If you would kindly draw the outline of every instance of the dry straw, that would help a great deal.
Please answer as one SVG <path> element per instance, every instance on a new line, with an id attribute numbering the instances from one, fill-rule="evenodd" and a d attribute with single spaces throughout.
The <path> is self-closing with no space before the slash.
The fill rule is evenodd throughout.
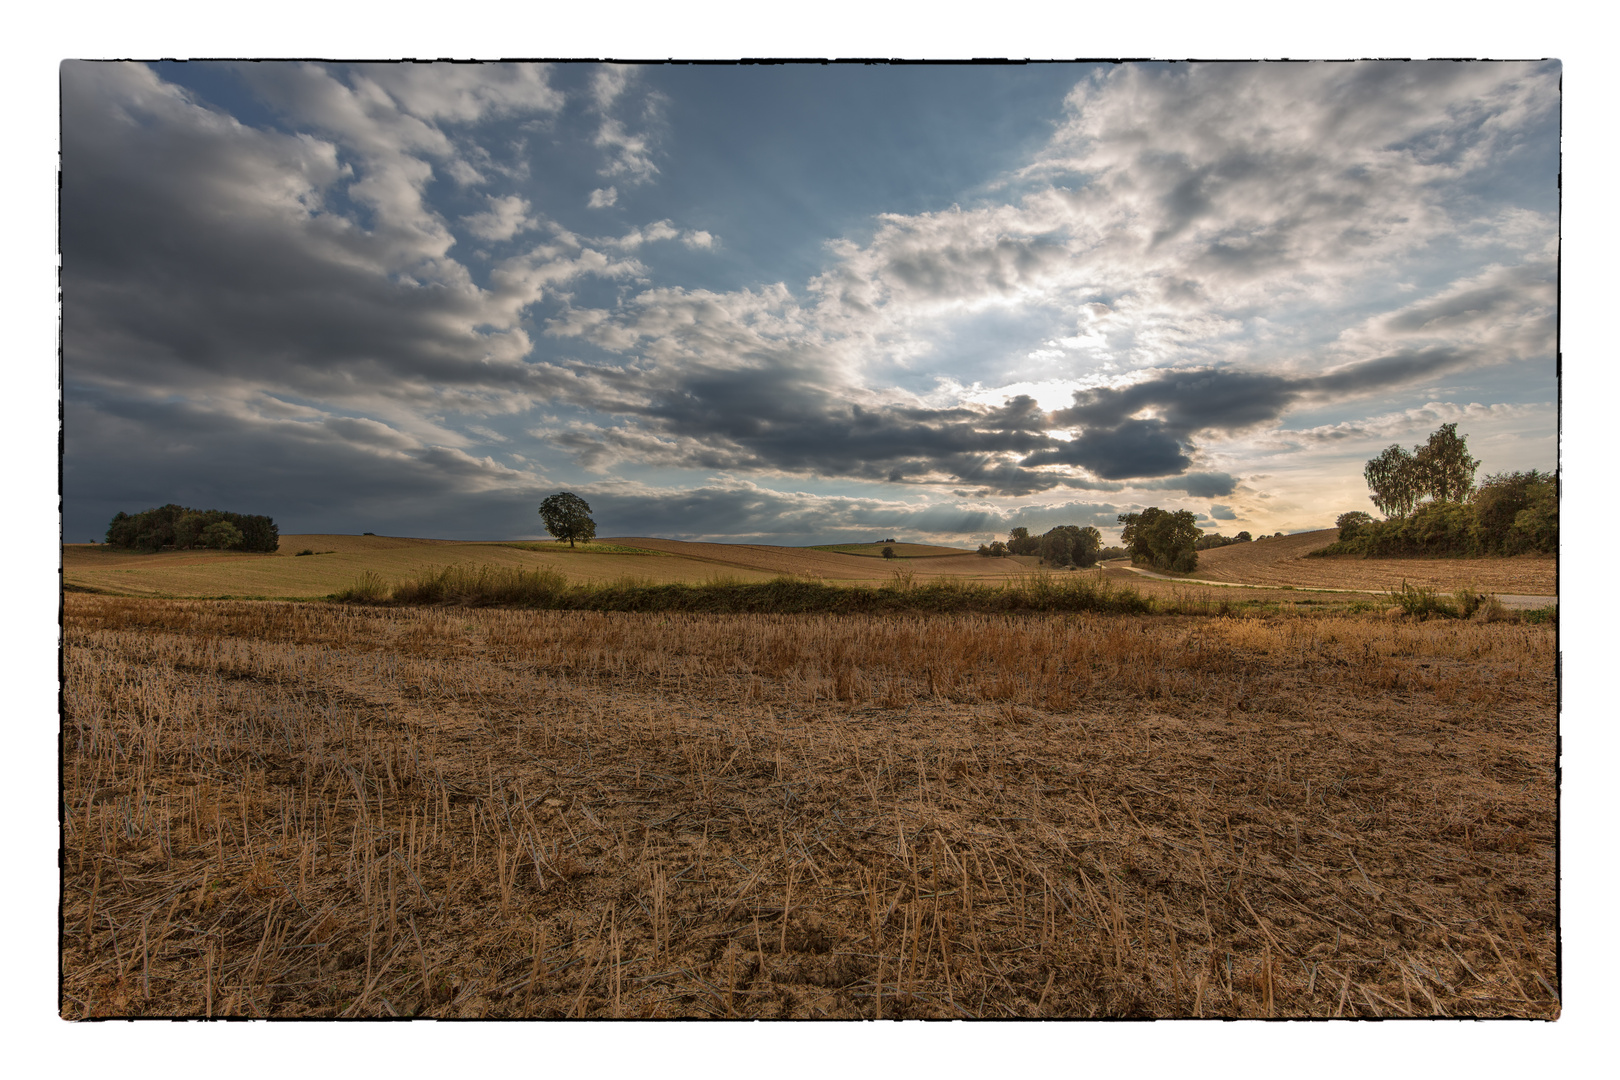
<path id="1" fill-rule="evenodd" d="M 1554 878 L 1555 650 L 1551 627 L 1507 623 L 1292 617 L 1143 619 L 1111 614 L 718 615 L 136 600 L 66 596 L 62 1015 L 560 1017 L 1557 1016 Z"/>

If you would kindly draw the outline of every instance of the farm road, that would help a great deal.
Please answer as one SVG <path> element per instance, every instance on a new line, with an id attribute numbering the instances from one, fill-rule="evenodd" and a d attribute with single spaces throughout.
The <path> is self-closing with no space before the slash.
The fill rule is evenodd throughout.
<path id="1" fill-rule="evenodd" d="M 1214 581 L 1202 579 L 1172 577 L 1138 567 L 1115 564 L 1108 565 L 1110 569 L 1123 569 L 1155 580 L 1204 586 L 1267 589 L 1288 589 L 1298 591 L 1344 593 L 1378 593 L 1384 591 L 1377 589 L 1352 589 L 1291 585 L 1269 585 Z M 1496 594 L 1504 607 L 1515 610 L 1531 610 L 1558 605 L 1558 596 L 1511 594 Z"/>

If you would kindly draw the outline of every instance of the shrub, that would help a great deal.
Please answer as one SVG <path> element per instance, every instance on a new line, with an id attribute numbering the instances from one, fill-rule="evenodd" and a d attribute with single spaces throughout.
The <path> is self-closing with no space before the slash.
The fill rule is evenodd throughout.
<path id="1" fill-rule="evenodd" d="M 1559 508 L 1556 477 L 1540 476 L 1525 485 L 1523 504 L 1514 515 L 1512 523 L 1502 536 L 1502 551 L 1509 555 L 1527 552 L 1556 553 L 1558 548 L 1558 522 Z"/>
<path id="2" fill-rule="evenodd" d="M 1370 514 L 1359 510 L 1341 514 L 1336 520 L 1335 525 L 1339 531 L 1337 539 L 1340 543 L 1351 541 L 1368 526 L 1375 524 L 1375 520 Z"/>
<path id="3" fill-rule="evenodd" d="M 892 546 L 885 546 L 882 550 L 881 554 L 884 559 L 893 559 L 897 557 L 895 552 Z"/>
<path id="4" fill-rule="evenodd" d="M 333 598 L 341 602 L 380 603 L 390 598 L 392 591 L 383 578 L 374 571 L 368 570 L 362 573 L 349 588 L 335 594 Z"/>
<path id="5" fill-rule="evenodd" d="M 559 571 L 551 569 L 528 570 L 521 568 L 474 567 L 458 564 L 423 571 L 413 579 L 395 586 L 392 597 L 398 602 L 418 604 L 452 602 L 470 605 L 507 604 L 518 606 L 549 606 L 567 589 L 566 577 Z"/>
<path id="6" fill-rule="evenodd" d="M 1425 586 L 1411 585 L 1403 580 L 1401 586 L 1388 594 L 1393 604 L 1399 606 L 1407 615 L 1417 618 L 1427 618 L 1433 615 L 1452 617 L 1457 613 L 1440 597 L 1435 589 Z"/>

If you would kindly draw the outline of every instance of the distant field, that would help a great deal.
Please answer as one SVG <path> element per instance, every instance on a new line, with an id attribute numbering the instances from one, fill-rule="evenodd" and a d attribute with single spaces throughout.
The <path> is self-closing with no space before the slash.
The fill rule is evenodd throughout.
<path id="1" fill-rule="evenodd" d="M 906 572 L 921 580 L 940 576 L 983 581 L 1000 581 L 1039 569 L 1033 557 L 989 559 L 955 549 L 905 544 L 921 553 L 898 564 L 846 552 L 762 545 L 696 543 L 650 538 L 610 538 L 577 547 L 534 541 L 474 542 L 332 534 L 289 534 L 281 537 L 280 551 L 270 554 L 195 551 L 140 554 L 87 544 L 63 546 L 63 583 L 69 589 L 131 596 L 305 599 L 327 596 L 352 584 L 364 571 L 373 571 L 390 582 L 408 579 L 426 570 L 457 564 L 559 570 L 574 582 L 602 583 L 631 579 L 652 584 L 697 583 L 719 579 L 762 582 L 785 573 L 853 583 L 880 583 Z M 299 556 L 306 549 L 320 554 Z"/>
<path id="2" fill-rule="evenodd" d="M 896 557 L 907 558 L 934 556 L 952 556 L 964 554 L 977 554 L 963 549 L 934 545 L 896 542 L 892 544 L 879 543 L 859 544 L 824 545 L 814 546 L 805 550 L 823 551 L 874 557 L 881 557 L 885 548 L 892 548 Z"/>
<path id="3" fill-rule="evenodd" d="M 719 579 L 746 582 L 765 581 L 784 574 L 844 583 L 882 584 L 904 574 L 919 582 L 937 578 L 995 583 L 1043 571 L 1035 556 L 985 558 L 966 550 L 918 544 L 894 544 L 904 560 L 879 559 L 883 545 L 836 545 L 808 548 L 745 544 L 699 543 L 644 537 L 617 537 L 574 547 L 543 541 L 474 542 L 328 534 L 283 535 L 277 554 L 200 551 L 137 554 L 94 545 L 63 546 L 63 581 L 66 588 L 132 596 L 307 599 L 327 596 L 349 586 L 368 569 L 392 583 L 447 565 L 485 565 L 498 568 L 557 569 L 573 582 L 596 584 L 630 579 L 651 584 L 698 583 Z M 1534 555 L 1509 559 L 1305 558 L 1336 538 L 1336 530 L 1322 530 L 1201 552 L 1193 579 L 1217 583 L 1386 591 L 1405 582 L 1451 591 L 1466 585 L 1504 594 L 1555 595 L 1556 559 Z M 1156 582 L 1125 570 L 1118 561 L 1107 564 L 1109 576 L 1155 593 L 1177 590 L 1218 594 L 1226 590 Z"/>
<path id="4" fill-rule="evenodd" d="M 1467 586 L 1507 594 L 1556 595 L 1556 558 L 1541 556 L 1466 559 L 1382 558 L 1364 559 L 1356 556 L 1304 557 L 1338 539 L 1336 528 L 1220 548 L 1200 553 L 1198 570 L 1186 576 L 1204 580 L 1254 584 L 1386 591 L 1406 582 L 1448 591 Z"/>

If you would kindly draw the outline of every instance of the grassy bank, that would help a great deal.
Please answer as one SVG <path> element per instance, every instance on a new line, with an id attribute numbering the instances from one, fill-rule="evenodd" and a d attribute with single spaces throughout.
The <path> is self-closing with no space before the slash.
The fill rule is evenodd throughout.
<path id="1" fill-rule="evenodd" d="M 903 573 L 883 586 L 844 585 L 785 575 L 761 582 L 718 579 L 703 583 L 658 584 L 629 580 L 600 584 L 571 583 L 557 570 L 453 565 L 424 571 L 407 580 L 391 584 L 373 572 L 363 573 L 350 587 L 332 596 L 335 601 L 358 604 L 500 606 L 583 611 L 824 614 L 1063 612 L 1145 614 L 1179 609 L 1177 604 L 1149 597 L 1129 586 L 1114 585 L 1097 575 L 1032 575 L 1001 584 L 939 579 L 918 582 Z"/>

